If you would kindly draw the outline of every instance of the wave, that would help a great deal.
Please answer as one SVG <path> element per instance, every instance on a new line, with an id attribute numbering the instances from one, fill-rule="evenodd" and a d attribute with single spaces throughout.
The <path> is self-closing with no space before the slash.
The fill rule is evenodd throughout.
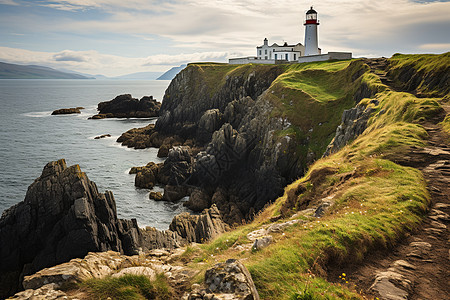
<path id="1" fill-rule="evenodd" d="M 21 115 L 28 117 L 38 118 L 47 117 L 51 116 L 51 113 L 54 111 L 43 111 L 39 112 L 32 112 L 24 113 Z"/>

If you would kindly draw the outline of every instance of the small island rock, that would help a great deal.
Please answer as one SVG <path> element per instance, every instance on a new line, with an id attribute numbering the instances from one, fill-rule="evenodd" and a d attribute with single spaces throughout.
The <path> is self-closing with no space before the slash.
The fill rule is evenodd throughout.
<path id="1" fill-rule="evenodd" d="M 85 108 L 83 107 L 76 107 L 74 108 L 66 108 L 54 110 L 52 113 L 52 115 L 72 114 L 77 114 L 81 113 L 81 110 Z"/>

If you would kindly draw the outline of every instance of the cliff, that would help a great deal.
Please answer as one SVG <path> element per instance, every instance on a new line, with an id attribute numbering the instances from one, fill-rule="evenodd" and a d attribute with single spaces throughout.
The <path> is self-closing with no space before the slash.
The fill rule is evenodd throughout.
<path id="1" fill-rule="evenodd" d="M 204 242 L 228 229 L 227 225 L 223 223 L 220 214 L 214 206 L 199 215 L 191 216 L 187 214 L 178 216 L 172 221 L 171 230 L 161 231 L 149 227 L 145 229 L 139 228 L 135 219 L 125 220 L 118 218 L 114 196 L 111 192 L 100 193 L 97 189 L 96 184 L 88 179 L 87 175 L 81 171 L 78 165 L 67 167 L 64 159 L 47 164 L 38 178 L 29 186 L 25 199 L 5 211 L 0 219 L 0 297 L 8 296 L 20 289 L 23 277 L 34 273 L 42 269 L 66 262 L 74 258 L 82 258 L 90 252 L 102 252 L 111 250 L 127 255 L 134 255 L 144 251 L 160 248 L 177 248 L 189 242 Z"/>
<path id="2" fill-rule="evenodd" d="M 215 229 L 228 230 L 227 226 L 217 221 L 220 215 L 215 206 L 196 217 L 183 214 L 173 219 L 171 229 L 192 242 L 203 239 L 196 233 L 206 233 L 214 238 L 203 245 L 192 244 L 177 251 L 151 251 L 139 256 L 125 257 L 116 253 L 90 254 L 82 260 L 75 260 L 25 278 L 24 284 L 34 289 L 25 291 L 22 295 L 60 293 L 55 287 L 40 286 L 48 280 L 64 285 L 63 275 L 76 275 L 79 284 L 69 289 L 68 296 L 80 290 L 94 298 L 113 298 L 123 290 L 143 297 L 156 286 L 163 294 L 168 288 L 152 275 L 159 271 L 175 291 L 169 296 L 165 293 L 163 299 L 369 299 L 439 299 L 450 293 L 448 283 L 448 248 L 450 217 L 450 154 L 448 76 L 441 80 L 443 72 L 448 74 L 450 69 L 448 54 L 436 55 L 397 55 L 390 59 L 378 59 L 304 64 L 285 66 L 243 66 L 246 71 L 261 67 L 282 72 L 255 99 L 245 93 L 225 105 L 225 110 L 212 106 L 204 107 L 205 111 L 187 116 L 192 121 L 176 142 L 186 146 L 173 148 L 164 164 L 153 177 L 170 184 L 165 188 L 171 195 L 177 193 L 176 184 L 191 191 L 191 198 L 204 205 L 234 203 L 228 216 L 242 217 L 245 201 L 230 189 L 235 184 L 236 190 L 253 188 L 245 177 L 256 177 L 262 166 L 275 166 L 274 173 L 287 169 L 273 162 L 279 158 L 288 161 L 296 156 L 299 172 L 298 180 L 283 179 L 288 183 L 281 195 L 258 212 L 252 221 L 236 226 L 230 231 L 221 234 Z M 195 81 L 214 95 L 240 67 L 220 66 L 228 70 L 212 88 L 203 81 Z M 140 131 L 133 131 L 134 139 L 143 134 L 149 143 L 162 138 L 152 126 Z M 401 73 L 412 68 L 421 74 L 414 85 L 402 85 Z M 122 277 L 121 286 L 105 275 L 121 276 L 127 272 L 152 278 L 151 288 L 142 284 L 142 277 Z M 207 128 L 212 124 L 219 129 L 213 132 L 209 141 L 198 141 L 198 128 Z M 217 160 L 232 157 L 230 169 L 217 169 Z M 252 134 L 262 136 L 254 145 L 248 139 Z M 241 175 L 244 165 L 256 167 Z M 97 261 L 101 267 L 90 267 L 86 262 Z M 200 164 L 205 164 L 204 174 L 198 174 Z M 258 157 L 264 157 L 263 165 L 258 165 Z M 296 146 L 284 151 L 284 145 Z M 197 87 L 185 85 L 187 90 Z M 211 199 L 209 187 L 214 191 Z M 327 156 L 320 158 L 326 149 Z M 246 153 L 243 157 L 234 153 Z"/>
<path id="3" fill-rule="evenodd" d="M 136 135 L 136 131 L 124 134 L 119 140 L 125 144 L 141 148 L 143 144 L 168 149 L 176 145 L 187 145 L 192 149 L 191 172 L 175 184 L 201 188 L 209 199 L 203 203 L 215 203 L 229 224 L 240 223 L 242 219 L 250 219 L 269 202 L 281 195 L 287 183 L 303 175 L 307 166 L 322 155 L 340 122 L 340 116 L 345 109 L 353 107 L 359 100 L 373 93 L 361 77 L 369 68 L 361 61 L 340 61 L 335 62 L 289 65 L 261 65 L 191 64 L 176 76 L 166 91 L 155 128 L 147 129 L 140 135 Z M 202 209 L 208 206 L 195 205 L 191 200 L 191 207 Z M 171 159 L 164 164 L 168 167 L 175 162 Z M 176 137 L 170 142 L 167 137 Z"/>

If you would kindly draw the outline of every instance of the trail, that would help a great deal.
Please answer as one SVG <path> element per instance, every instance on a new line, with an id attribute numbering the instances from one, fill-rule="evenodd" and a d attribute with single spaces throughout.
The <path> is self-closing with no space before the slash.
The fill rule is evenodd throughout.
<path id="1" fill-rule="evenodd" d="M 450 299 L 450 234 L 449 230 L 450 222 L 450 137 L 444 132 L 439 124 L 450 111 L 450 104 L 441 104 L 446 112 L 437 117 L 421 124 L 428 133 L 428 145 L 423 148 L 412 148 L 408 154 L 401 157 L 389 157 L 389 159 L 401 165 L 417 168 L 421 171 L 426 180 L 431 198 L 429 213 L 418 230 L 409 234 L 393 249 L 381 251 L 371 254 L 362 265 L 356 266 L 355 265 L 340 269 L 340 273 L 345 271 L 349 279 L 363 295 L 380 299 L 398 300 L 405 299 L 415 300 L 422 299 L 432 299 L 441 300 Z M 387 59 L 379 58 L 366 61 L 373 73 L 379 76 L 383 84 L 387 85 L 391 90 L 400 91 L 387 76 L 386 71 L 388 64 Z M 338 272 L 330 273 L 330 280 L 339 276 Z"/>

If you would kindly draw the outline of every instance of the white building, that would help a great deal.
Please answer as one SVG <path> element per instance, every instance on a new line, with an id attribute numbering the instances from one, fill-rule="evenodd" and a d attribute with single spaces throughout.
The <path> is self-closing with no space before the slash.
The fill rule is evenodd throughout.
<path id="1" fill-rule="evenodd" d="M 330 52 L 327 54 L 322 55 L 321 50 L 318 46 L 318 28 L 319 22 L 317 17 L 317 13 L 312 6 L 306 13 L 306 19 L 304 24 L 305 28 L 305 45 L 298 43 L 294 45 L 290 45 L 285 42 L 282 46 L 275 43 L 270 46 L 266 37 L 264 40 L 263 45 L 257 47 L 257 55 L 253 57 L 234 58 L 229 60 L 229 64 L 245 64 L 249 63 L 270 64 L 283 63 L 320 61 L 338 59 L 352 59 L 352 53 L 342 52 Z"/>
<path id="2" fill-rule="evenodd" d="M 304 55 L 305 51 L 305 47 L 300 43 L 293 45 L 288 45 L 286 41 L 282 46 L 275 43 L 271 45 L 268 45 L 268 40 L 266 37 L 262 46 L 257 46 L 257 54 L 256 58 L 260 60 L 273 60 L 296 61 L 300 56 Z"/>

